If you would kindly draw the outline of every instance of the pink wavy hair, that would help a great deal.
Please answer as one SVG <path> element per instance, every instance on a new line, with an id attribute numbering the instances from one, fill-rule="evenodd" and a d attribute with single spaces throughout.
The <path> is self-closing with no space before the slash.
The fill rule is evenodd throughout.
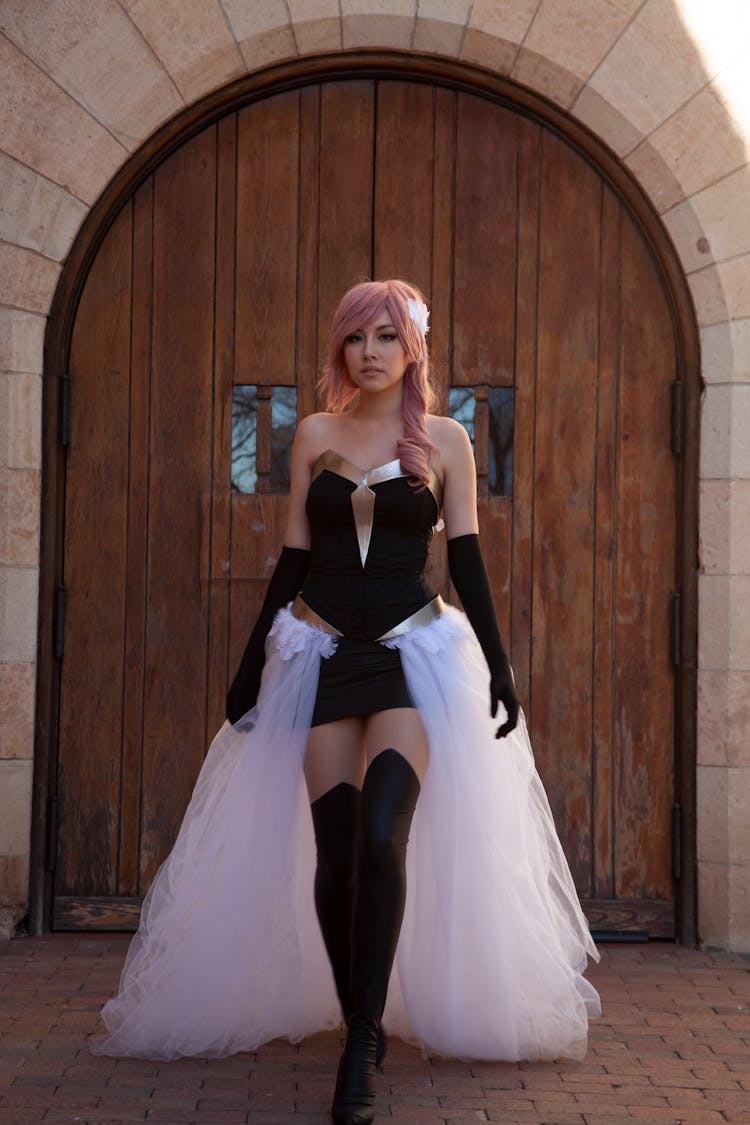
<path id="1" fill-rule="evenodd" d="M 397 443 L 397 453 L 403 469 L 423 485 L 429 483 L 429 457 L 436 449 L 426 433 L 426 415 L 435 406 L 436 396 L 430 380 L 430 364 L 425 338 L 409 316 L 408 299 L 424 302 L 424 297 L 415 286 L 398 278 L 382 281 L 368 281 L 357 284 L 344 295 L 335 312 L 331 328 L 328 359 L 319 384 L 325 395 L 327 409 L 340 414 L 359 392 L 349 377 L 344 357 L 344 346 L 347 337 L 385 313 L 392 324 L 409 360 L 404 376 L 403 389 L 403 413 L 404 435 Z"/>

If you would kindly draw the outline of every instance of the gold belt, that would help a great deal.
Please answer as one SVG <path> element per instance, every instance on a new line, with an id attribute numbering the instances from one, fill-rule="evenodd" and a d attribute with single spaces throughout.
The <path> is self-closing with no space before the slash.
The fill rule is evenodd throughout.
<path id="1" fill-rule="evenodd" d="M 382 642 L 402 635 L 419 626 L 427 624 L 437 619 L 445 610 L 445 604 L 442 598 L 438 593 L 431 601 L 397 624 L 381 636 L 376 638 L 376 642 Z M 291 607 L 291 613 L 298 619 L 329 634 L 341 637 L 343 634 L 308 606 L 301 596 L 297 595 Z"/>

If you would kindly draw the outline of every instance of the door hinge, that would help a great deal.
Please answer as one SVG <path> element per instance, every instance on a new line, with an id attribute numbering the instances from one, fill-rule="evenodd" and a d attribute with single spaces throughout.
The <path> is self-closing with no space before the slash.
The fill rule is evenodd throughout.
<path id="1" fill-rule="evenodd" d="M 66 372 L 60 378 L 59 417 L 59 438 L 60 444 L 64 447 L 69 446 L 70 436 L 70 378 Z"/>
<path id="2" fill-rule="evenodd" d="M 66 618 L 67 598 L 67 590 L 63 584 L 59 584 L 56 588 L 54 602 L 54 629 L 53 644 L 55 657 L 60 661 L 63 657 L 64 651 Z"/>
<path id="3" fill-rule="evenodd" d="M 57 797 L 50 797 L 48 801 L 47 814 L 47 832 L 46 863 L 47 869 L 53 871 L 56 866 L 58 829 L 58 802 Z"/>
<path id="4" fill-rule="evenodd" d="M 672 807 L 672 874 L 675 879 L 681 878 L 682 870 L 682 829 L 681 806 L 679 803 L 674 803 Z"/>
<path id="5" fill-rule="evenodd" d="M 683 451 L 684 405 L 684 384 L 679 379 L 671 383 L 671 444 L 672 452 L 676 455 L 681 455 Z"/>
<path id="6" fill-rule="evenodd" d="M 672 660 L 673 666 L 678 667 L 681 662 L 681 597 L 679 592 L 674 592 L 671 597 L 672 605 L 672 611 L 671 615 L 672 619 L 671 638 Z"/>

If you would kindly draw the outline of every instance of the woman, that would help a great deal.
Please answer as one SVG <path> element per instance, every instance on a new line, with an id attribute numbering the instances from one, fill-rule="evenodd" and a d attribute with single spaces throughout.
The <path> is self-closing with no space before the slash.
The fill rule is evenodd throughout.
<path id="1" fill-rule="evenodd" d="M 103 1010 L 111 1035 L 96 1050 L 160 1057 L 250 1049 L 278 1034 L 294 1038 L 332 1024 L 331 995 L 310 917 L 310 818 L 315 842 L 314 905 L 348 1031 L 333 1102 L 333 1121 L 355 1123 L 373 1120 L 376 1065 L 385 1050 L 381 1025 L 396 947 L 398 970 L 388 997 L 388 1024 L 406 1037 L 446 1053 L 483 1058 L 536 1058 L 585 1052 L 587 1015 L 598 1010 L 597 995 L 582 977 L 587 955 L 596 956 L 533 762 L 507 659 L 498 632 L 478 540 L 474 460 L 465 430 L 451 419 L 432 415 L 426 338 L 428 312 L 418 289 L 395 280 L 363 283 L 346 293 L 334 317 L 330 354 L 323 379 L 330 411 L 302 420 L 295 435 L 286 542 L 226 704 L 229 720 L 212 745 L 173 852 L 156 878 L 125 966 L 120 995 Z M 422 576 L 430 540 L 443 508 L 451 576 L 471 626 L 427 587 Z M 406 901 L 407 841 L 415 818 L 409 865 L 410 895 Z M 302 773 L 313 816 L 303 814 Z"/>

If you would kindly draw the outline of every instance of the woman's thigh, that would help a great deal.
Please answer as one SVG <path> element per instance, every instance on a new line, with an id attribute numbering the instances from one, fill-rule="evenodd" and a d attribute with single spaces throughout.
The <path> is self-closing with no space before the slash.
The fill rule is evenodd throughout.
<path id="1" fill-rule="evenodd" d="M 367 765 L 382 751 L 389 748 L 397 750 L 409 763 L 422 784 L 429 760 L 429 748 L 426 732 L 419 712 L 413 708 L 394 708 L 367 715 L 365 734 Z"/>
<path id="2" fill-rule="evenodd" d="M 342 782 L 347 782 L 361 790 L 366 764 L 365 749 L 365 718 L 356 716 L 312 727 L 309 734 L 304 769 L 306 782 L 311 803 Z"/>

